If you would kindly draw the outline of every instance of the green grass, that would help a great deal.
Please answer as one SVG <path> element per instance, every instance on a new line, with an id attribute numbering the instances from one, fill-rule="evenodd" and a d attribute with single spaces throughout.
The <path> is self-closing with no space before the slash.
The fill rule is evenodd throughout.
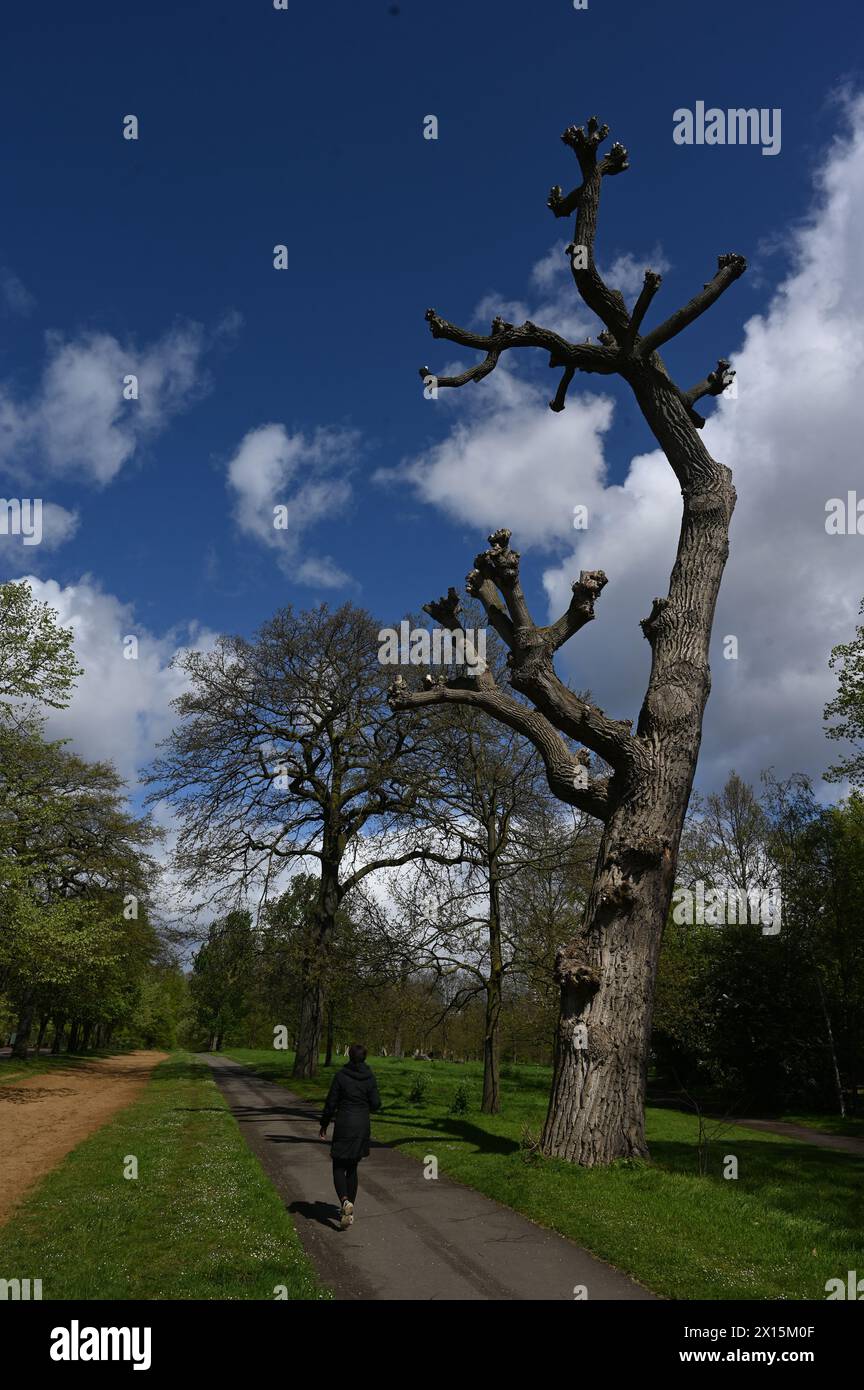
<path id="1" fill-rule="evenodd" d="M 141 1097 L 81 1144 L 45 1178 L 0 1231 L 0 1278 L 42 1278 L 44 1299 L 274 1299 L 276 1286 L 285 1286 L 288 1298 L 308 1300 L 326 1297 L 300 1245 L 289 1214 L 249 1149 L 206 1067 L 186 1054 L 175 1054 L 157 1068 Z M 138 1179 L 123 1178 L 124 1160 L 130 1154 L 138 1158 Z"/>
<path id="2" fill-rule="evenodd" d="M 708 1176 L 698 1176 L 695 1117 L 673 1110 L 650 1107 L 646 1118 L 652 1161 L 620 1163 L 605 1169 L 586 1170 L 560 1161 L 526 1158 L 519 1145 L 523 1126 L 538 1134 L 545 1114 L 550 1071 L 542 1066 L 505 1066 L 502 1087 L 503 1113 L 495 1117 L 480 1114 L 481 1065 L 370 1059 L 378 1077 L 385 1110 L 373 1120 L 373 1138 L 416 1158 L 435 1153 L 442 1171 L 582 1244 L 661 1294 L 677 1299 L 825 1299 L 825 1280 L 864 1268 L 864 1159 L 741 1128 L 723 1127 L 712 1146 Z M 228 1055 L 307 1098 L 322 1099 L 334 1068 L 309 1083 L 290 1078 L 291 1054 L 231 1048 Z M 448 1111 L 458 1081 L 466 1079 L 472 1093 L 472 1111 L 458 1118 Z M 419 1070 L 430 1075 L 430 1087 L 422 1106 L 409 1103 L 410 1084 Z M 723 1157 L 729 1153 L 738 1157 L 738 1180 L 723 1179 Z"/>
<path id="3" fill-rule="evenodd" d="M 784 1114 L 778 1118 L 787 1123 L 799 1125 L 833 1135 L 847 1137 L 864 1138 L 864 1117 L 855 1116 L 843 1118 L 838 1115 L 820 1114 Z"/>

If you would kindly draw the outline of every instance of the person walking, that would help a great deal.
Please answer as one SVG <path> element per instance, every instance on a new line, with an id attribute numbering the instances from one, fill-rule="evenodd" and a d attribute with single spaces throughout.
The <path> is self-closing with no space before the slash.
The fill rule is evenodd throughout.
<path id="1" fill-rule="evenodd" d="M 358 1184 L 357 1165 L 370 1152 L 370 1113 L 382 1108 L 375 1075 L 366 1064 L 367 1049 L 359 1044 L 352 1044 L 348 1051 L 348 1062 L 333 1077 L 321 1118 L 319 1138 L 326 1141 L 328 1125 L 335 1120 L 331 1149 L 334 1186 L 340 1202 L 340 1228 L 345 1230 L 353 1223 Z"/>

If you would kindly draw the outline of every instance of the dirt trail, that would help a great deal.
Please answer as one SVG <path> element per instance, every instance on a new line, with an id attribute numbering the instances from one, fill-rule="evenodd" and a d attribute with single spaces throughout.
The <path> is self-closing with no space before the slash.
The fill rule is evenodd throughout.
<path id="1" fill-rule="evenodd" d="M 156 1065 L 167 1057 L 166 1052 L 140 1051 L 92 1061 L 27 1078 L 18 1074 L 6 1084 L 0 1078 L 0 1223 L 4 1222 L 20 1199 L 72 1149 L 137 1097 Z"/>

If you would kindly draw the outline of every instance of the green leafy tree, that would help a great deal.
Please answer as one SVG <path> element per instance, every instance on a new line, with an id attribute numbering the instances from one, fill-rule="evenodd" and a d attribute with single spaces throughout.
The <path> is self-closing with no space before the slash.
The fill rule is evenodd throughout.
<path id="1" fill-rule="evenodd" d="M 236 909 L 210 925 L 207 939 L 195 956 L 190 984 L 190 992 L 198 1023 L 208 1036 L 210 1051 L 220 1050 L 224 1035 L 244 1019 L 249 1009 L 249 987 L 255 963 L 255 945 L 250 912 Z"/>
<path id="2" fill-rule="evenodd" d="M 36 600 L 26 580 L 0 585 L 0 718 L 8 720 L 43 707 L 64 708 L 68 703 L 77 678 L 83 672 L 74 656 L 72 631 L 59 625 L 56 612 L 50 605 Z"/>
<path id="3" fill-rule="evenodd" d="M 70 1010 L 72 1018 L 103 1016 L 108 984 L 95 968 L 94 950 L 106 969 L 125 955 L 130 970 L 156 948 L 145 909 L 157 868 L 148 851 L 160 833 L 148 818 L 136 818 L 126 809 L 123 782 L 110 764 L 86 762 L 57 742 L 47 742 L 34 722 L 0 725 L 0 986 L 18 1009 L 15 1055 L 26 1057 L 36 1012 Z"/>

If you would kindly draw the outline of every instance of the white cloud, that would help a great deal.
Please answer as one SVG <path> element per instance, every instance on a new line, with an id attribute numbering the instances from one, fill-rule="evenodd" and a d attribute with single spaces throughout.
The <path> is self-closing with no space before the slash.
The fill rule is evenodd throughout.
<path id="1" fill-rule="evenodd" d="M 571 391 L 565 413 L 549 412 L 542 391 L 520 379 L 516 372 L 501 367 L 472 391 L 470 410 L 444 440 L 395 470 L 379 470 L 375 480 L 409 482 L 422 500 L 438 506 L 455 520 L 467 520 L 480 529 L 507 523 L 507 518 L 517 519 L 520 544 L 562 542 L 573 532 L 573 507 L 581 503 L 593 509 L 602 495 L 604 470 L 602 438 L 611 423 L 613 406 L 608 396 Z M 574 474 L 573 459 L 579 459 L 578 477 Z"/>
<path id="2" fill-rule="evenodd" d="M 711 454 L 732 467 L 739 498 L 732 526 L 731 552 L 718 608 L 712 656 L 714 686 L 706 718 L 700 777 L 711 785 L 722 779 L 731 766 L 752 777 L 772 762 L 782 773 L 801 769 L 818 775 L 837 752 L 823 739 L 822 707 L 834 690 L 827 664 L 830 645 L 850 639 L 864 585 L 864 537 L 825 534 L 825 502 L 857 487 L 862 496 L 864 263 L 864 98 L 843 107 L 844 128 L 822 165 L 811 215 L 789 235 L 792 269 L 763 314 L 750 319 L 733 363 L 738 373 L 738 399 L 721 399 L 704 432 Z M 633 458 L 623 486 L 606 485 L 601 448 L 612 414 L 608 400 L 593 415 L 585 397 L 571 395 L 562 416 L 543 411 L 536 393 L 499 369 L 462 400 L 460 417 L 447 439 L 404 468 L 421 497 L 463 522 L 512 524 L 515 544 L 561 542 L 563 521 L 577 501 L 589 504 L 589 530 L 573 534 L 573 554 L 543 576 L 553 613 L 567 606 L 570 582 L 581 568 L 603 568 L 610 578 L 595 619 L 562 653 L 562 669 L 581 687 L 590 687 L 601 704 L 620 717 L 636 716 L 646 683 L 650 653 L 638 626 L 655 596 L 666 592 L 680 522 L 680 494 L 671 470 L 659 450 Z M 641 266 L 621 258 L 617 273 L 632 289 Z M 739 660 L 723 660 L 722 637 L 738 636 Z M 547 289 L 551 267 L 534 277 Z"/>
<path id="3" fill-rule="evenodd" d="M 68 709 L 49 712 L 47 726 L 50 737 L 70 739 L 73 750 L 84 758 L 110 760 L 125 779 L 134 783 L 138 770 L 153 760 L 155 744 L 169 733 L 175 716 L 170 704 L 185 688 L 185 675 L 170 664 L 177 653 L 187 647 L 204 649 L 213 644 L 213 635 L 198 629 L 155 636 L 136 620 L 132 607 L 103 591 L 89 576 L 65 588 L 53 580 L 26 576 L 36 598 L 54 608 L 62 625 L 73 629 L 76 657 L 84 669 Z M 137 637 L 137 659 L 124 657 L 124 638 Z"/>
<path id="4" fill-rule="evenodd" d="M 312 436 L 298 432 L 291 435 L 283 424 L 271 423 L 248 431 L 227 466 L 228 485 L 235 498 L 234 515 L 240 530 L 273 551 L 283 571 L 303 583 L 325 587 L 339 587 L 351 582 L 349 576 L 328 556 L 312 556 L 300 554 L 305 533 L 321 521 L 335 518 L 347 505 L 353 493 L 348 476 L 358 438 L 352 431 L 320 428 Z"/>
<path id="5" fill-rule="evenodd" d="M 208 344 L 199 324 L 176 325 L 146 348 L 121 342 L 109 333 L 87 333 L 69 341 L 53 331 L 46 336 L 46 357 L 39 385 L 29 398 L 16 393 L 7 385 L 0 384 L 0 464 L 19 473 L 36 465 L 54 474 L 76 474 L 101 486 L 110 482 L 144 442 L 156 436 L 179 411 L 187 407 L 206 387 L 201 360 Z M 124 400 L 124 378 L 133 375 L 138 377 L 138 399 Z"/>

